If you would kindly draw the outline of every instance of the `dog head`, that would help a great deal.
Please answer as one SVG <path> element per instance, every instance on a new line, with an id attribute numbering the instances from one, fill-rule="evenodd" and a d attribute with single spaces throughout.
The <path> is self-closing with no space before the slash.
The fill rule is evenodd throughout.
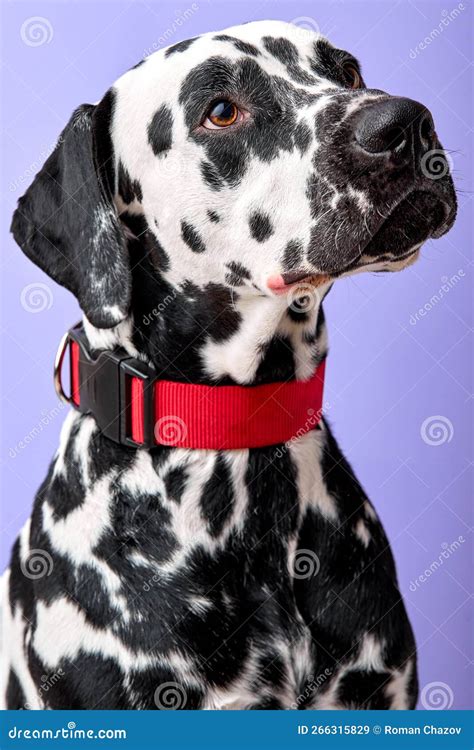
<path id="1" fill-rule="evenodd" d="M 454 221 L 456 206 L 452 178 L 429 111 L 419 103 L 365 87 L 358 62 L 348 53 L 335 48 L 320 36 L 282 22 L 256 22 L 181 42 L 150 56 L 120 78 L 99 104 L 80 106 L 65 129 L 57 147 L 21 201 L 13 219 L 14 237 L 27 254 L 57 281 L 75 293 L 87 317 L 97 327 L 113 327 L 128 314 L 131 302 L 131 270 L 145 252 L 152 270 L 173 287 L 217 285 L 245 295 L 273 296 L 303 282 L 316 285 L 359 269 L 398 270 L 414 260 L 423 241 L 446 233 Z"/>

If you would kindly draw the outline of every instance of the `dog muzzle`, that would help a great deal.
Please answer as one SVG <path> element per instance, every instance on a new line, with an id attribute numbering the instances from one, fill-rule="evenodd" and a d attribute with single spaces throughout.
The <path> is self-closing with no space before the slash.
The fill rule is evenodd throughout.
<path id="1" fill-rule="evenodd" d="M 56 391 L 61 400 L 68 403 L 81 412 L 94 417 L 101 432 L 115 442 L 134 448 L 152 448 L 159 445 L 184 448 L 220 450 L 253 448 L 285 443 L 300 437 L 316 427 L 322 415 L 325 362 L 321 363 L 310 380 L 279 382 L 257 385 L 204 385 L 160 379 L 154 368 L 129 355 L 123 348 L 91 353 L 84 328 L 79 324 L 67 332 L 61 340 L 55 360 L 54 378 Z M 62 380 L 62 367 L 67 353 L 69 360 L 70 396 L 64 392 Z"/>

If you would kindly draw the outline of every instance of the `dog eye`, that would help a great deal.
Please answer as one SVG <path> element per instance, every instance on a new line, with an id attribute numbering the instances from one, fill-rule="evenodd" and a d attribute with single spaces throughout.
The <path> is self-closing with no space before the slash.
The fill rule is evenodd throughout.
<path id="1" fill-rule="evenodd" d="M 357 68 L 351 63 L 344 63 L 343 66 L 343 73 L 345 81 L 350 88 L 355 89 L 361 88 L 362 84 L 361 76 Z"/>
<path id="2" fill-rule="evenodd" d="M 228 127 L 239 121 L 243 115 L 235 103 L 234 103 L 229 100 L 223 99 L 214 102 L 209 109 L 203 122 L 203 126 L 209 129 L 218 129 Z"/>

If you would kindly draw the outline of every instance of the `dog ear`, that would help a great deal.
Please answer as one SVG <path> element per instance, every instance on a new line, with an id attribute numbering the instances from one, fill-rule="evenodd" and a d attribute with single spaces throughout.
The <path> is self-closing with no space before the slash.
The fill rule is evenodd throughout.
<path id="1" fill-rule="evenodd" d="M 106 329 L 117 324 L 126 317 L 130 303 L 131 279 L 126 240 L 113 201 L 115 186 L 114 156 L 110 131 L 114 100 L 112 90 L 96 105 L 83 105 L 76 110 L 61 135 L 56 147 L 19 203 L 13 217 L 11 229 L 16 241 L 28 257 L 57 282 L 75 294 L 83 311 L 94 326 Z"/>

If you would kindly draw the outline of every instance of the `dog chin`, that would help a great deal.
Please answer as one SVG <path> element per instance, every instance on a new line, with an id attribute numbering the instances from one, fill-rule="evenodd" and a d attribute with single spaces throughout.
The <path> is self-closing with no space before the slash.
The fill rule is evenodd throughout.
<path id="1" fill-rule="evenodd" d="M 434 192 L 415 190 L 397 205 L 372 237 L 364 249 L 362 255 L 371 257 L 374 261 L 384 259 L 387 255 L 392 261 L 402 260 L 410 254 L 410 248 L 418 247 L 428 239 L 440 237 L 450 229 L 454 220 L 455 212 L 455 204 Z"/>
<path id="2" fill-rule="evenodd" d="M 377 259 L 365 257 L 361 257 L 360 265 L 342 275 L 347 276 L 367 271 L 374 272 L 396 272 L 401 271 L 414 264 L 418 259 L 420 255 L 420 250 L 421 244 L 404 253 L 401 257 L 395 258 L 385 258 Z"/>

